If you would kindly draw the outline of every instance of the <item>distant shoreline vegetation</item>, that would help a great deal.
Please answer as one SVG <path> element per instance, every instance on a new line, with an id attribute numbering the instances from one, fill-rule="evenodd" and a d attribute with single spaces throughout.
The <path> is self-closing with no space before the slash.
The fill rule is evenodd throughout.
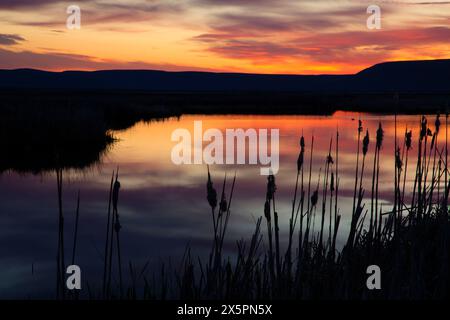
<path id="1" fill-rule="evenodd" d="M 31 90 L 27 89 L 13 90 L 0 90 L 0 114 L 11 108 L 19 108 L 25 110 L 30 110 L 36 107 L 45 110 L 53 108 L 64 109 L 88 109 L 92 112 L 99 112 L 104 113 L 104 120 L 115 129 L 126 128 L 140 120 L 178 116 L 185 114 L 258 114 L 291 115 L 302 114 L 331 115 L 337 111 L 343 111 L 366 112 L 384 114 L 426 114 L 445 113 L 450 105 L 450 91 L 446 93 L 406 93 L 396 94 L 379 92 L 369 93 L 338 94 L 314 93 L 270 92 L 251 91 L 247 92 L 148 92 L 136 91 L 61 90 Z"/>
<path id="2" fill-rule="evenodd" d="M 101 162 L 102 157 L 116 141 L 113 131 L 127 129 L 139 121 L 155 121 L 165 117 L 155 114 L 149 115 L 132 107 L 125 109 L 112 106 L 108 107 L 99 105 L 95 108 L 83 104 L 73 105 L 70 100 L 54 102 L 24 95 L 14 100 L 16 103 L 6 99 L 0 103 L 0 148 L 2 152 L 0 159 L 0 174 L 6 171 L 37 174 L 59 170 L 83 170 Z"/>

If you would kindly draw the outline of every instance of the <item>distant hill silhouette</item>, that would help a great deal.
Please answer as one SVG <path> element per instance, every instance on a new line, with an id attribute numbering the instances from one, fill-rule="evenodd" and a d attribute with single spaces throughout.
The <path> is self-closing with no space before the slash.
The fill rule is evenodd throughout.
<path id="1" fill-rule="evenodd" d="M 240 92 L 253 91 L 276 92 L 316 93 L 341 93 L 345 94 L 379 92 L 387 93 L 394 92 L 414 92 L 441 93 L 450 92 L 450 59 L 448 60 L 410 61 L 400 62 L 389 62 L 377 64 L 354 75 L 275 75 L 230 73 L 190 72 L 170 72 L 150 70 L 112 70 L 87 72 L 81 71 L 50 72 L 30 69 L 0 70 L 0 89 L 93 90 L 114 90 L 160 92 Z"/>

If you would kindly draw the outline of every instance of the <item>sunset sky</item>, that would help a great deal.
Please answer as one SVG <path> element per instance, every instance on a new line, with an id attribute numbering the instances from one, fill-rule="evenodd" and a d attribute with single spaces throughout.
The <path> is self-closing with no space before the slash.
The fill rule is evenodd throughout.
<path id="1" fill-rule="evenodd" d="M 327 74 L 354 73 L 373 64 L 384 61 L 450 58 L 450 1 L 405 0 L 401 1 L 329 0 L 124 0 L 80 0 L 76 1 L 46 0 L 0 0 L 0 69 L 31 68 L 51 70 L 146 69 L 214 71 L 264 73 Z M 382 30 L 369 30 L 366 26 L 367 14 L 366 9 L 371 3 L 381 6 Z M 81 7 L 81 30 L 66 29 L 67 8 L 71 3 Z"/>

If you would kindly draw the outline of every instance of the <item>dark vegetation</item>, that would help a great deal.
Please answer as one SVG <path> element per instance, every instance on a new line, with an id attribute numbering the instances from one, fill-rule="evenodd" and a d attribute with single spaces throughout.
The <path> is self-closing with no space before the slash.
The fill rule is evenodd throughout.
<path id="1" fill-rule="evenodd" d="M 29 172 L 38 173 L 44 171 L 51 171 L 56 168 L 67 169 L 81 169 L 98 162 L 103 154 L 114 140 L 110 132 L 103 124 L 98 113 L 87 110 L 72 110 L 74 111 L 56 109 L 43 111 L 37 108 L 32 110 L 10 109 L 2 108 L 0 120 L 0 147 L 2 151 L 2 157 L 0 157 L 0 172 L 7 170 L 14 170 L 20 172 Z"/>
<path id="2" fill-rule="evenodd" d="M 37 173 L 59 169 L 82 169 L 100 162 L 102 156 L 114 142 L 113 130 L 125 129 L 140 121 L 151 121 L 163 118 L 165 113 L 154 111 L 150 112 L 130 105 L 126 108 L 115 105 L 111 99 L 109 104 L 102 104 L 94 99 L 90 99 L 90 105 L 84 104 L 82 99 L 77 103 L 72 103 L 71 99 L 63 98 L 59 99 L 49 95 L 48 99 L 37 96 L 27 95 L 19 96 L 15 95 L 4 98 L 0 104 L 0 147 L 2 151 L 2 157 L 0 157 L 0 173 L 9 170 Z"/>
<path id="3" fill-rule="evenodd" d="M 214 233 L 210 262 L 203 263 L 194 259 L 187 253 L 183 267 L 175 276 L 179 279 L 174 289 L 176 296 L 185 299 L 229 298 L 234 299 L 421 299 L 449 298 L 449 233 L 448 196 L 450 188 L 447 163 L 448 156 L 447 141 L 438 141 L 438 132 L 442 128 L 439 115 L 430 126 L 426 118 L 422 117 L 416 141 L 412 141 L 412 131 L 405 130 L 403 139 L 395 142 L 395 182 L 393 188 L 393 206 L 386 211 L 380 208 L 378 191 L 380 166 L 380 152 L 384 136 L 381 122 L 372 142 L 368 131 L 364 132 L 361 121 L 358 128 L 357 164 L 355 170 L 355 187 L 351 224 L 346 243 L 342 250 L 336 250 L 336 239 L 341 217 L 338 205 L 339 193 L 339 132 L 330 142 L 330 148 L 322 166 L 322 176 L 311 178 L 312 159 L 314 136 L 309 143 L 301 136 L 297 170 L 297 178 L 293 198 L 287 248 L 281 248 L 276 200 L 276 185 L 274 176 L 268 176 L 266 199 L 263 208 L 267 231 L 264 235 L 262 217 L 258 219 L 254 233 L 249 242 L 239 241 L 237 245 L 237 256 L 231 259 L 222 256 L 221 249 L 230 213 L 230 207 L 235 181 L 231 184 L 229 199 L 226 195 L 225 180 L 219 198 L 208 171 L 207 200 L 211 207 Z M 369 291 L 366 286 L 366 267 L 374 264 L 380 266 L 382 273 L 382 290 Z M 408 157 L 414 143 L 417 153 L 417 163 L 413 190 L 405 190 Z M 364 162 L 369 151 L 376 154 L 372 168 Z M 370 205 L 363 203 L 363 195 L 370 187 L 371 193 Z M 364 171 L 373 169 L 372 181 L 363 181 Z M 445 117 L 445 133 L 447 134 L 447 117 Z M 329 228 L 323 228 L 327 219 Z M 307 168 L 308 148 L 310 155 Z"/>
<path id="4" fill-rule="evenodd" d="M 275 176 L 268 176 L 265 202 L 261 204 L 261 217 L 257 219 L 254 232 L 248 240 L 238 240 L 235 256 L 224 256 L 223 247 L 229 221 L 232 217 L 232 202 L 237 178 L 225 179 L 217 192 L 209 167 L 207 172 L 206 199 L 209 205 L 212 224 L 212 241 L 209 259 L 196 258 L 188 247 L 179 265 L 174 267 L 163 265 L 151 274 L 147 264 L 139 271 L 130 262 L 127 268 L 121 260 L 119 233 L 121 228 L 119 221 L 119 190 L 118 171 L 112 174 L 107 219 L 103 288 L 101 292 L 88 291 L 91 299 L 348 299 L 443 299 L 449 297 L 449 256 L 450 252 L 448 202 L 450 187 L 448 176 L 448 115 L 443 129 L 439 114 L 432 122 L 423 116 L 415 136 L 409 128 L 396 129 L 396 137 L 394 155 L 395 180 L 392 205 L 387 209 L 380 205 L 378 189 L 381 166 L 380 150 L 383 146 L 384 133 L 381 122 L 376 132 L 365 131 L 361 120 L 357 129 L 358 139 L 351 225 L 343 249 L 337 248 L 336 241 L 341 222 L 342 213 L 339 208 L 339 131 L 330 140 L 330 146 L 322 164 L 313 163 L 314 136 L 310 139 L 300 138 L 296 177 L 286 246 L 281 245 L 276 197 L 277 189 Z M 382 289 L 370 291 L 366 286 L 368 265 L 378 265 L 382 271 Z M 412 190 L 406 182 L 407 169 L 415 171 Z M 407 168 L 414 146 L 418 165 Z M 312 176 L 312 166 L 322 166 L 318 177 Z M 373 164 L 365 161 L 370 151 L 375 154 Z M 370 170 L 372 178 L 367 182 L 363 179 L 365 170 Z M 445 140 L 438 140 L 439 130 L 445 130 Z M 363 201 L 364 193 L 370 193 L 370 200 Z M 58 297 L 66 297 L 63 286 Z"/>
<path id="5" fill-rule="evenodd" d="M 74 108 L 97 110 L 104 110 L 106 123 L 114 129 L 126 128 L 137 121 L 145 118 L 179 116 L 183 114 L 318 114 L 329 115 L 338 110 L 347 111 L 381 113 L 391 114 L 396 111 L 400 114 L 428 114 L 440 111 L 444 113 L 450 100 L 450 91 L 446 93 L 404 93 L 398 94 L 390 93 L 318 93 L 272 92 L 138 92 L 120 91 L 26 90 L 0 90 L 0 110 L 6 107 L 15 106 L 27 110 L 42 106 L 63 109 L 69 107 Z"/>

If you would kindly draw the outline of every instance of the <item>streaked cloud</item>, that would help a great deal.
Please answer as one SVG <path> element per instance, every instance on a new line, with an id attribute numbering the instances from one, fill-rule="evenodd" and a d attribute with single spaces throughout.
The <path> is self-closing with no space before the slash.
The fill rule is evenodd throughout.
<path id="1" fill-rule="evenodd" d="M 152 63 L 141 61 L 126 61 L 103 59 L 85 55 L 61 53 L 48 51 L 39 53 L 30 51 L 14 51 L 0 48 L 0 54 L 1 68 L 6 69 L 15 69 L 26 68 L 46 70 L 55 70 L 59 71 L 68 70 L 98 70 L 121 69 L 137 69 L 156 70 L 179 71 L 197 70 L 202 71 L 214 71 L 210 69 L 194 66 L 174 65 L 169 63 L 163 64 Z"/>
<path id="2" fill-rule="evenodd" d="M 14 45 L 19 43 L 25 41 L 25 40 L 22 36 L 14 34 L 0 34 L 0 45 Z"/>
<path id="3" fill-rule="evenodd" d="M 0 3 L 0 9 L 33 9 L 35 10 L 40 7 L 50 5 L 57 3 L 62 3 L 66 6 L 68 5 L 67 1 L 63 0 L 2 0 Z M 88 0 L 76 0 L 77 3 L 81 3 L 86 1 Z"/>
<path id="4" fill-rule="evenodd" d="M 63 61 L 61 56 L 55 57 L 54 70 L 62 67 L 73 68 L 78 62 L 82 68 L 96 68 L 121 64 L 131 66 L 159 66 L 172 69 L 188 65 L 196 70 L 223 70 L 248 72 L 337 73 L 354 72 L 373 63 L 388 60 L 423 58 L 449 58 L 448 36 L 450 1 L 379 1 L 382 11 L 382 30 L 373 31 L 366 28 L 367 7 L 372 1 L 354 0 L 325 0 L 321 1 L 307 0 L 231 0 L 227 1 L 207 0 L 111 0 L 74 1 L 82 8 L 82 30 L 69 33 L 65 28 L 67 2 L 62 0 L 5 0 L 0 3 L 0 15 L 3 35 L 0 39 L 0 45 L 15 45 L 18 62 L 21 55 L 34 54 L 48 69 L 52 66 L 51 61 L 43 63 L 43 59 L 52 55 L 52 51 L 67 55 Z M 28 41 L 4 36 L 19 34 Z M 2 60 L 0 67 L 9 65 Z M 42 51 L 43 46 L 51 51 Z"/>

